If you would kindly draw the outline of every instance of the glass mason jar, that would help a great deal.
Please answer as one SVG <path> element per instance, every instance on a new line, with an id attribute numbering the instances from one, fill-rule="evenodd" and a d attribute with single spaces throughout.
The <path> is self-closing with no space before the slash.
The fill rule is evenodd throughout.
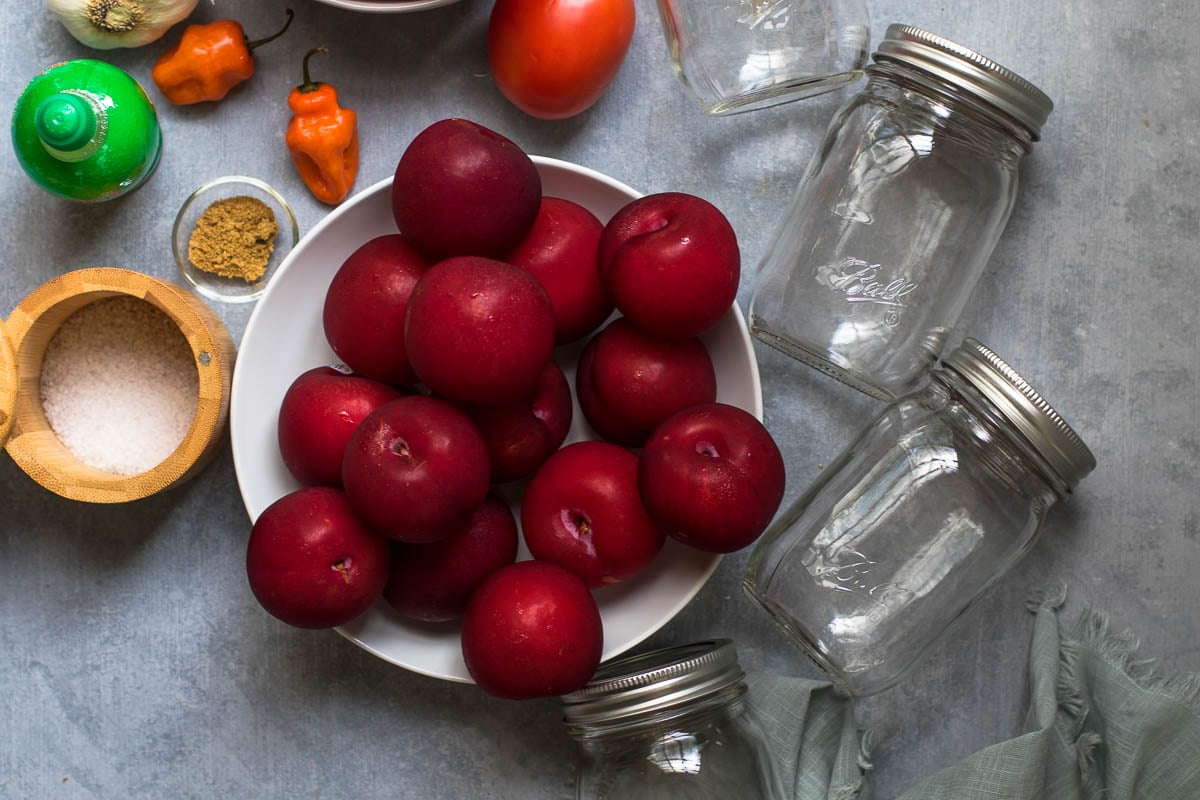
<path id="1" fill-rule="evenodd" d="M 1018 162 L 1036 140 L 1054 104 L 1039 88 L 995 62 L 943 38 L 908 26 L 892 25 L 867 69 L 868 84 L 839 110 L 822 145 L 818 149 L 761 264 L 750 305 L 749 328 L 759 339 L 877 398 L 890 399 L 910 391 L 938 357 L 1012 211 L 1018 188 Z"/>
<path id="2" fill-rule="evenodd" d="M 721 115 L 757 109 L 829 91 L 859 78 L 866 59 L 870 33 L 865 0 L 658 0 L 658 8 L 675 75 L 700 103 L 706 114 Z"/>
<path id="3" fill-rule="evenodd" d="M 586 687 L 563 698 L 567 730 L 580 746 L 577 800 L 657 800 L 677 797 L 692 800 L 783 800 L 760 727 L 747 714 L 744 698 L 747 689 L 732 641 L 718 640 L 674 647 L 619 659 L 602 666 Z"/>
<path id="4" fill-rule="evenodd" d="M 955 619 L 1031 548 L 1048 508 L 1066 497 L 1095 466 L 1094 456 L 1070 426 L 1006 363 L 978 341 L 967 339 L 942 362 L 921 392 L 896 400 L 763 535 L 747 566 L 743 587 L 846 694 L 874 694 L 895 684 Z"/>

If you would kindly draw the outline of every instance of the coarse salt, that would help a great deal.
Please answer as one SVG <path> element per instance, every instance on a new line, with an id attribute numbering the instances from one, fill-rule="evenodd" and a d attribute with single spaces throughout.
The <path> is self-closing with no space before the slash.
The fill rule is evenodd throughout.
<path id="1" fill-rule="evenodd" d="M 148 471 L 164 460 L 181 444 L 196 412 L 199 378 L 186 337 L 163 311 L 138 297 L 119 296 L 91 303 L 70 315 L 51 339 L 42 362 L 40 392 L 46 420 L 65 447 L 85 463 L 109 473 L 130 476 Z"/>

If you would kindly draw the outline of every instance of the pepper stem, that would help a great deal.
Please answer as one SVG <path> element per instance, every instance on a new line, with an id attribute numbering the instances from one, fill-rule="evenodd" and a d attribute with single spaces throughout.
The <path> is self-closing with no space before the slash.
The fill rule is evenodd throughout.
<path id="1" fill-rule="evenodd" d="M 84 15 L 93 26 L 110 33 L 122 33 L 136 29 L 143 21 L 145 14 L 143 7 L 132 0 L 91 0 L 85 8 Z"/>
<path id="2" fill-rule="evenodd" d="M 246 46 L 250 51 L 259 46 L 270 42 L 282 35 L 289 27 L 294 17 L 294 12 L 290 9 L 286 9 L 287 19 L 282 28 L 273 34 L 264 38 L 253 40 L 246 40 Z"/>
<path id="3" fill-rule="evenodd" d="M 310 49 L 305 55 L 302 62 L 303 82 L 298 88 L 298 92 L 305 93 L 315 91 L 321 83 L 312 81 L 310 77 L 309 66 L 309 61 L 312 56 L 318 53 L 328 53 L 327 47 L 323 45 Z"/>

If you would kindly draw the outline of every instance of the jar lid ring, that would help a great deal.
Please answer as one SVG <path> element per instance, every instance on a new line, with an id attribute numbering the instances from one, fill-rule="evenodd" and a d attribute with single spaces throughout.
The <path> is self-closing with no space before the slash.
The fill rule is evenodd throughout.
<path id="1" fill-rule="evenodd" d="M 712 696 L 725 689 L 742 683 L 744 679 L 733 642 L 726 638 L 661 649 L 617 659 L 602 666 L 586 686 L 562 698 L 565 720 L 574 730 L 619 723 L 646 715 L 679 707 Z"/>
<path id="2" fill-rule="evenodd" d="M 943 365 L 954 370 L 979 390 L 1033 447 L 1070 491 L 1097 466 L 1095 456 L 1075 431 L 1049 403 L 1015 370 L 994 352 L 974 338 L 967 338 L 943 360 Z"/>
<path id="3" fill-rule="evenodd" d="M 1031 141 L 1037 141 L 1054 104 L 1050 97 L 1030 81 L 986 56 L 943 37 L 915 27 L 902 24 L 891 24 L 872 59 L 877 62 L 900 62 L 930 74 L 963 90 L 983 101 L 1028 135 Z"/>

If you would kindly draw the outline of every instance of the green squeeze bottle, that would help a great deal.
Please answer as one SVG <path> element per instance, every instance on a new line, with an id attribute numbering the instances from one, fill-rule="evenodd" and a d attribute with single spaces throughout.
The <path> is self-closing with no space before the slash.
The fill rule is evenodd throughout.
<path id="1" fill-rule="evenodd" d="M 151 175 L 159 161 L 162 146 L 161 133 L 153 105 L 137 81 L 117 67 L 97 60 L 79 59 L 51 65 L 29 83 L 15 105 L 11 126 L 13 145 L 19 163 L 36 184 L 55 195 L 83 202 L 96 202 L 114 199 L 138 187 Z"/>

